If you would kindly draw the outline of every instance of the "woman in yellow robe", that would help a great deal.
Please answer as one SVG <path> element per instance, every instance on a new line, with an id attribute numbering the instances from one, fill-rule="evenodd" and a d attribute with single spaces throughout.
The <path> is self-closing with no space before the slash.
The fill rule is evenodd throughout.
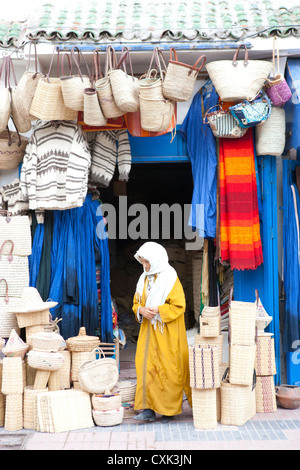
<path id="1" fill-rule="evenodd" d="M 189 367 L 188 346 L 184 318 L 184 314 L 186 305 L 184 291 L 174 268 L 169 265 L 167 251 L 160 245 L 153 242 L 146 242 L 138 251 L 134 257 L 144 266 L 144 271 L 138 282 L 133 303 L 133 309 L 137 320 L 141 323 L 135 359 L 137 378 L 137 387 L 135 399 L 135 410 L 145 410 L 134 417 L 137 419 L 155 421 L 155 412 L 164 416 L 162 420 L 166 422 L 172 417 L 181 413 L 184 390 L 191 406 L 191 391 L 189 383 Z"/>

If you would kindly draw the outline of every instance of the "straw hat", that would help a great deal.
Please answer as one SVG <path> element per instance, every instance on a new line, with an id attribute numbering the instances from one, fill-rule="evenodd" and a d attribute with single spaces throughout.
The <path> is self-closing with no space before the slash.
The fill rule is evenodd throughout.
<path id="1" fill-rule="evenodd" d="M 9 310 L 10 313 L 26 313 L 43 311 L 48 310 L 54 307 L 58 304 L 57 302 L 49 301 L 44 302 L 41 297 L 37 289 L 33 287 L 25 287 L 18 303 L 15 304 L 14 307 Z"/>

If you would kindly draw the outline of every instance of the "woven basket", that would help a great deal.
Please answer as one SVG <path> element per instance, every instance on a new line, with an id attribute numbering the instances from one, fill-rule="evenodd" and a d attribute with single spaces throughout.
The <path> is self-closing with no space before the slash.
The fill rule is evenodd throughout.
<path id="1" fill-rule="evenodd" d="M 94 421 L 97 426 L 102 426 L 104 427 L 109 426 L 113 426 L 118 425 L 122 423 L 124 414 L 124 410 L 122 406 L 120 406 L 120 408 L 113 410 L 107 411 L 93 410 L 92 413 Z"/>
<path id="2" fill-rule="evenodd" d="M 90 71 L 86 62 L 83 55 L 79 49 L 75 45 L 71 51 L 70 64 L 72 59 L 77 68 L 78 75 L 71 75 L 73 74 L 65 75 L 63 68 L 63 63 L 64 55 L 62 59 L 62 70 L 63 74 L 60 78 L 61 89 L 65 106 L 70 109 L 77 112 L 84 110 L 84 89 L 90 87 L 91 83 Z M 77 60 L 75 55 L 75 51 L 79 52 L 78 53 L 78 59 L 82 58 L 85 64 L 87 75 L 83 75 L 80 68 L 80 64 Z"/>
<path id="3" fill-rule="evenodd" d="M 72 352 L 71 353 L 71 380 L 74 386 L 74 382 L 78 382 L 79 378 L 79 368 L 81 364 L 89 360 L 91 351 L 80 351 L 78 352 L 74 351 Z"/>
<path id="4" fill-rule="evenodd" d="M 64 361 L 64 357 L 61 353 L 44 350 L 39 350 L 33 349 L 28 352 L 27 358 L 29 366 L 35 369 L 47 371 L 55 371 L 60 369 L 63 365 Z"/>
<path id="5" fill-rule="evenodd" d="M 217 406 L 216 389 L 209 389 L 201 390 L 192 388 L 192 400 L 193 422 L 195 428 L 204 430 L 207 429 L 214 429 L 217 425 Z"/>
<path id="6" fill-rule="evenodd" d="M 9 312 L 9 308 L 16 305 L 19 298 L 15 297 L 8 297 L 8 285 L 5 279 L 0 280 L 0 338 L 8 338 L 10 334 L 13 329 L 20 335 L 20 330 L 18 324 L 16 314 Z M 6 286 L 5 293 L 5 297 L 2 297 L 2 285 Z"/>
<path id="7" fill-rule="evenodd" d="M 115 393 L 111 394 L 93 394 L 92 399 L 92 405 L 94 410 L 103 411 L 108 411 L 120 408 L 122 405 L 122 398 L 120 394 L 121 393 Z"/>
<path id="8" fill-rule="evenodd" d="M 138 79 L 134 77 L 133 72 L 131 59 L 129 49 L 126 47 L 122 47 L 122 55 L 116 69 L 110 70 L 109 74 L 109 78 L 115 102 L 118 108 L 122 110 L 125 113 L 138 111 L 139 107 L 139 84 Z M 131 75 L 127 74 L 126 66 L 127 58 L 129 61 Z M 120 69 L 121 65 L 123 66 L 123 70 Z"/>
<path id="9" fill-rule="evenodd" d="M 222 364 L 223 360 L 223 349 L 224 337 L 222 334 L 214 338 L 210 338 L 204 337 L 200 334 L 195 335 L 195 344 L 204 346 L 205 345 L 209 345 L 212 347 L 217 347 L 218 349 L 219 360 L 219 364 Z"/>
<path id="10" fill-rule="evenodd" d="M 243 302 L 232 301 L 229 310 L 229 343 L 233 344 L 249 346 L 255 344 L 256 326 L 256 312 L 255 303 L 251 303 Z"/>
<path id="11" fill-rule="evenodd" d="M 275 412 L 277 409 L 276 396 L 274 380 L 274 376 L 268 376 L 260 377 L 258 376 L 255 390 L 256 398 L 256 412 L 261 413 L 268 413 Z"/>
<path id="12" fill-rule="evenodd" d="M 28 351 L 29 345 L 23 342 L 23 341 L 19 336 L 16 331 L 16 330 L 13 329 L 10 334 L 5 346 L 2 348 L 2 352 L 4 353 L 6 357 L 19 357 L 23 360 L 26 352 Z"/>
<path id="13" fill-rule="evenodd" d="M 221 382 L 221 424 L 228 425 L 241 426 L 243 425 L 256 414 L 255 388 L 254 390 L 251 386 L 232 385 L 227 379 Z"/>
<path id="14" fill-rule="evenodd" d="M 23 394 L 14 393 L 6 396 L 5 405 L 5 422 L 4 427 L 5 431 L 17 431 L 23 429 Z"/>
<path id="15" fill-rule="evenodd" d="M 31 232 L 29 218 L 28 216 L 15 216 L 11 217 L 7 216 L 8 217 L 0 217 L 0 247 L 6 240 L 10 240 L 14 243 L 13 254 L 16 256 L 30 256 L 32 251 L 31 248 Z M 9 244 L 5 244 L 2 251 L 3 255 L 8 255 L 10 251 L 10 247 Z"/>
<path id="16" fill-rule="evenodd" d="M 44 331 L 44 324 L 40 324 L 38 325 L 34 325 L 26 327 L 25 330 L 26 343 L 29 344 L 29 345 L 32 350 L 31 337 L 32 335 L 36 333 L 39 333 Z"/>
<path id="17" fill-rule="evenodd" d="M 42 325 L 47 324 L 49 321 L 50 311 L 48 310 L 42 310 L 44 311 L 28 312 L 16 312 L 17 321 L 20 328 L 24 328 Z M 32 336 L 33 332 L 31 335 Z"/>
<path id="18" fill-rule="evenodd" d="M 63 365 L 59 371 L 60 381 L 60 388 L 63 389 L 69 389 L 71 386 L 71 352 L 66 349 L 59 352 L 63 355 L 64 359 Z"/>
<path id="19" fill-rule="evenodd" d="M 265 155 L 282 156 L 285 146 L 286 136 L 286 127 L 285 110 L 274 106 L 272 106 L 271 114 L 267 120 L 257 126 L 255 134 L 256 140 L 256 149 L 257 155 Z"/>
<path id="20" fill-rule="evenodd" d="M 10 118 L 11 112 L 11 106 L 9 89 L 7 88 L 1 87 L 0 90 L 0 107 L 1 111 L 0 116 L 0 132 L 2 132 L 7 128 L 8 122 Z"/>
<path id="21" fill-rule="evenodd" d="M 63 347 L 64 341 L 63 337 L 60 335 L 56 333 L 44 332 L 39 332 L 31 335 L 31 338 L 30 336 L 32 346 L 34 349 L 51 350 L 57 350 Z"/>
<path id="22" fill-rule="evenodd" d="M 139 94 L 140 104 L 141 126 L 144 130 L 155 132 L 165 131 L 169 127 L 174 111 L 174 102 L 164 98 L 162 91 L 162 79 L 143 78 L 141 77 L 139 81 Z"/>
<path id="23" fill-rule="evenodd" d="M 97 394 L 106 393 L 107 390 L 112 390 L 118 381 L 119 373 L 116 360 L 111 358 L 106 358 L 102 350 L 98 349 L 94 349 L 90 356 L 89 360 L 80 365 L 79 370 L 79 381 L 81 389 L 90 393 Z M 96 359 L 98 353 L 100 358 Z M 101 358 L 101 354 L 105 357 Z"/>
<path id="24" fill-rule="evenodd" d="M 131 402 L 135 400 L 136 388 L 137 384 L 136 381 L 126 380 L 120 380 L 113 389 L 114 394 L 115 392 L 119 392 L 121 395 L 122 399 L 122 403 L 124 403 Z"/>
<path id="25" fill-rule="evenodd" d="M 207 64 L 206 65 L 206 69 L 220 98 L 220 101 L 234 101 L 252 100 L 262 88 L 272 69 L 272 63 L 267 61 L 259 60 L 248 60 L 248 51 L 246 46 L 242 44 L 238 48 L 234 55 L 233 60 L 225 60 L 213 61 Z M 238 55 L 241 47 L 245 47 L 245 56 L 243 60 L 238 60 Z"/>
<path id="26" fill-rule="evenodd" d="M 256 372 L 258 376 L 272 376 L 276 374 L 275 349 L 274 338 L 267 334 L 265 335 L 260 335 L 257 337 L 256 350 L 255 366 Z"/>
<path id="27" fill-rule="evenodd" d="M 69 338 L 66 341 L 67 346 L 70 351 L 82 352 L 86 351 L 87 352 L 91 352 L 96 348 L 98 347 L 100 342 L 99 337 L 86 335 L 86 331 L 85 327 L 81 327 L 78 336 Z"/>
<path id="28" fill-rule="evenodd" d="M 3 394 L 7 395 L 12 394 L 22 394 L 24 387 L 24 375 L 22 359 L 19 357 L 8 358 L 3 358 L 2 381 L 2 386 L 1 390 Z"/>
<path id="29" fill-rule="evenodd" d="M 170 48 L 170 57 L 163 85 L 163 93 L 165 97 L 175 101 L 181 102 L 189 100 L 192 97 L 198 74 L 206 63 L 206 56 L 203 55 L 199 57 L 193 66 L 183 63 L 178 61 L 177 53 L 174 48 Z M 196 66 L 202 61 L 200 67 Z"/>
<path id="30" fill-rule="evenodd" d="M 189 346 L 189 358 L 190 380 L 190 387 L 198 389 L 209 389 L 216 388 L 220 387 L 219 362 L 218 348 L 210 345 L 205 346 L 201 345 Z"/>
<path id="31" fill-rule="evenodd" d="M 202 336 L 207 337 L 218 337 L 221 333 L 221 322 L 220 307 L 211 307 L 205 306 L 202 311 L 200 317 L 200 332 Z"/>
<path id="32" fill-rule="evenodd" d="M 29 266 L 28 257 L 18 256 L 13 256 L 13 244 L 9 239 L 0 247 L 0 255 L 1 259 L 0 266 L 0 279 L 5 279 L 7 283 L 8 289 L 9 297 L 21 297 L 24 288 L 29 286 Z M 8 256 L 2 254 L 3 248 L 7 242 L 11 242 L 11 250 Z"/>
<path id="33" fill-rule="evenodd" d="M 31 123 L 31 119 L 30 115 L 23 115 L 22 112 L 22 108 L 19 107 L 19 104 L 20 100 L 18 94 L 18 86 L 11 88 L 11 118 L 17 130 L 21 133 L 25 133 L 30 131 L 32 126 Z"/>
<path id="34" fill-rule="evenodd" d="M 230 368 L 229 379 L 231 384 L 247 385 L 251 385 L 253 382 L 253 377 L 255 361 L 256 349 L 256 345 L 248 346 L 239 345 L 231 344 L 229 347 L 229 358 Z"/>
<path id="35" fill-rule="evenodd" d="M 17 168 L 22 161 L 24 156 L 25 150 L 28 143 L 28 138 L 22 136 L 16 132 L 8 130 L 5 130 L 0 133 L 0 170 L 12 170 Z"/>
<path id="36" fill-rule="evenodd" d="M 34 390 L 32 386 L 26 386 L 24 389 L 24 398 L 23 421 L 23 427 L 26 429 L 35 429 L 35 417 L 34 419 L 35 411 L 35 404 L 36 396 L 41 393 L 44 393 L 48 391 L 47 389 L 38 390 Z"/>
<path id="37" fill-rule="evenodd" d="M 92 88 L 84 88 L 84 123 L 89 126 L 106 126 L 107 120 L 103 113 L 99 102 L 97 93 L 96 89 Z"/>
<path id="38" fill-rule="evenodd" d="M 132 402 L 126 402 L 122 403 L 123 408 L 124 410 L 124 414 L 123 419 L 130 419 L 134 417 L 136 413 L 135 414 L 134 405 L 134 401 L 130 401 Z"/>

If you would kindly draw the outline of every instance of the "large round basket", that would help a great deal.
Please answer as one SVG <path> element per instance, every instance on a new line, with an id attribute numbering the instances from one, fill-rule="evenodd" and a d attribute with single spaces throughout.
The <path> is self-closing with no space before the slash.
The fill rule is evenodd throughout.
<path id="1" fill-rule="evenodd" d="M 108 394 L 94 394 L 92 397 L 92 401 L 93 409 L 99 411 L 108 411 L 117 409 L 121 407 L 122 405 L 122 398 L 120 394 L 121 393 L 110 393 Z"/>
<path id="2" fill-rule="evenodd" d="M 93 410 L 92 412 L 94 421 L 97 426 L 112 426 L 116 425 L 121 424 L 123 420 L 124 410 L 122 406 L 119 408 L 114 410 L 106 411 Z"/>
<path id="3" fill-rule="evenodd" d="M 96 359 L 97 350 L 103 353 L 103 350 L 95 348 L 91 354 L 90 360 L 80 365 L 79 370 L 79 382 L 81 389 L 87 392 L 96 394 L 100 393 L 104 393 L 108 390 L 112 390 L 115 385 L 116 385 L 119 378 L 119 373 L 116 359 L 103 357 L 103 358 Z"/>
<path id="4" fill-rule="evenodd" d="M 99 337 L 95 336 L 90 336 L 86 335 L 86 328 L 81 326 L 78 336 L 69 338 L 66 340 L 67 348 L 71 351 L 83 352 L 86 351 L 92 351 L 99 346 L 100 342 L 100 341 Z"/>

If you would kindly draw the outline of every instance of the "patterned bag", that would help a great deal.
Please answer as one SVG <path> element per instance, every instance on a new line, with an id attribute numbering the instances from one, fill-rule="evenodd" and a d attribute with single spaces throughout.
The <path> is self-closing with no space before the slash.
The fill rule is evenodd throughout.
<path id="1" fill-rule="evenodd" d="M 210 112 L 213 107 L 208 110 L 205 114 L 203 120 L 203 124 L 209 124 L 215 137 L 230 138 L 239 138 L 243 136 L 247 132 L 247 128 L 240 127 L 238 123 L 229 110 L 223 109 L 220 104 L 216 106 L 221 106 L 221 109 Z"/>
<path id="2" fill-rule="evenodd" d="M 271 112 L 271 102 L 270 100 L 264 91 L 261 91 L 254 100 L 251 101 L 245 100 L 242 102 L 230 107 L 229 109 L 232 114 L 242 128 L 246 128 L 253 127 L 263 122 L 270 116 Z"/>
<path id="3" fill-rule="evenodd" d="M 291 98 L 292 94 L 290 89 L 284 77 L 280 72 L 279 59 L 279 51 L 277 41 L 277 37 L 274 37 L 273 42 L 273 75 L 272 79 L 267 79 L 267 83 L 265 87 L 266 92 L 268 96 L 271 100 L 274 106 L 280 107 L 284 105 Z M 276 75 L 275 68 L 275 45 L 277 50 L 277 73 Z"/>

